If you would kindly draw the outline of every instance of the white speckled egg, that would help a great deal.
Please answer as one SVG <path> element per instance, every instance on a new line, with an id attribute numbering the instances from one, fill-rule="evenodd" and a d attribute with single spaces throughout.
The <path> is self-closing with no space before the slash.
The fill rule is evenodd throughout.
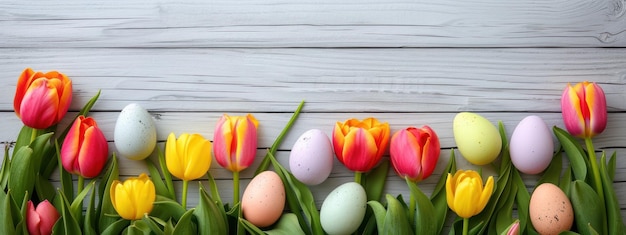
<path id="1" fill-rule="evenodd" d="M 502 148 L 502 141 L 498 129 L 487 119 L 475 113 L 461 112 L 455 116 L 453 123 L 453 131 L 456 144 L 463 157 L 471 163 L 477 165 L 482 165 L 489 164 L 497 158 Z"/>
<path id="2" fill-rule="evenodd" d="M 544 121 L 538 116 L 533 115 L 524 118 L 516 127 L 512 135 L 509 148 L 511 160 L 514 166 L 520 171 L 527 174 L 538 174 L 545 170 L 551 162 L 554 150 L 554 145 L 551 132 Z"/>
<path id="3" fill-rule="evenodd" d="M 322 227 L 326 233 L 331 235 L 350 234 L 356 231 L 360 225 L 365 215 L 367 204 L 367 199 L 366 192 L 360 184 L 353 182 L 348 182 L 339 186 L 329 193 L 329 195 L 324 200 L 320 210 L 320 219 Z"/>
<path id="4" fill-rule="evenodd" d="M 320 130 L 316 129 L 311 129 L 302 134 L 294 144 L 290 153 L 289 162 L 290 171 L 298 180 L 308 185 L 316 185 L 321 183 L 326 180 L 332 171 L 333 161 L 333 152 L 330 140 L 326 134 Z"/>
<path id="5" fill-rule="evenodd" d="M 134 160 L 142 160 L 149 156 L 153 151 L 156 145 L 156 127 L 151 115 L 141 106 L 135 103 L 132 103 L 123 108 L 117 119 L 114 131 L 114 142 L 118 153 L 127 158 Z"/>
<path id="6" fill-rule="evenodd" d="M 286 198 L 285 191 L 283 183 L 278 174 L 273 171 L 264 171 L 254 177 L 247 186 L 242 196 L 241 207 L 242 213 L 244 218 L 253 224 L 258 227 L 266 227 L 275 223 L 280 217 L 282 215 Z"/>

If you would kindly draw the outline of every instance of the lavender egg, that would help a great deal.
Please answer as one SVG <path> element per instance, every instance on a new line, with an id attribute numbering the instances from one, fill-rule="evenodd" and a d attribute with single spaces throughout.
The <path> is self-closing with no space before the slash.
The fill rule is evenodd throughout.
<path id="1" fill-rule="evenodd" d="M 320 130 L 316 129 L 312 129 L 303 133 L 294 144 L 291 151 L 289 159 L 289 165 L 291 173 L 300 181 L 308 185 L 316 185 L 321 183 L 326 180 L 332 171 L 333 161 L 333 150 L 328 136 Z"/>
<path id="2" fill-rule="evenodd" d="M 544 171 L 551 162 L 554 150 L 554 145 L 551 132 L 544 121 L 538 116 L 532 115 L 525 118 L 519 122 L 514 131 L 511 138 L 509 147 L 511 160 L 514 166 L 520 171 L 527 174 L 538 174 Z"/>

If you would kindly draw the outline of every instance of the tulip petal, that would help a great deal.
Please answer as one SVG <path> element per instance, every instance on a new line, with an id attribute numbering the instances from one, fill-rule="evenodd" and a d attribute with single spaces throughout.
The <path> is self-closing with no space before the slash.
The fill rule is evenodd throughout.
<path id="1" fill-rule="evenodd" d="M 14 110 L 18 117 L 21 117 L 21 105 L 24 97 L 32 81 L 33 75 L 36 73 L 30 68 L 26 68 L 21 74 L 18 80 L 16 87 L 16 91 L 14 99 Z"/>
<path id="2" fill-rule="evenodd" d="M 607 121 L 607 107 L 605 95 L 601 87 L 594 83 L 586 83 L 585 86 L 585 102 L 590 109 L 589 116 L 589 120 L 588 127 L 585 134 L 589 137 L 592 137 L 599 133 L 603 132 L 606 127 Z"/>
<path id="3" fill-rule="evenodd" d="M 81 139 L 81 129 L 80 131 L 82 117 L 78 117 L 72 125 L 65 138 L 60 152 L 62 164 L 65 170 L 69 172 L 74 174 L 78 173 L 78 157 L 81 147 L 82 142 Z"/>
<path id="4" fill-rule="evenodd" d="M 56 222 L 60 216 L 56 208 L 47 200 L 43 200 L 45 201 L 40 202 L 36 209 L 36 211 L 40 218 L 39 230 L 41 234 L 52 234 L 52 230 Z"/>
<path id="5" fill-rule="evenodd" d="M 41 219 L 39 215 L 36 211 L 34 205 L 32 201 L 28 201 L 27 208 L 27 215 L 26 213 L 27 221 L 27 227 L 30 234 L 35 235 L 36 235 L 40 234 L 40 230 L 39 230 Z"/>
<path id="6" fill-rule="evenodd" d="M 182 162 L 185 164 L 184 180 L 194 180 L 201 177 L 206 174 L 210 166 L 211 160 L 211 145 L 209 141 L 204 139 L 200 134 L 194 134 L 190 136 L 186 146 L 186 162 Z"/>
<path id="7" fill-rule="evenodd" d="M 176 137 L 174 133 L 170 133 L 166 141 L 165 155 L 166 165 L 169 172 L 177 178 L 182 179 L 184 175 L 183 168 L 181 164 L 182 161 L 180 159 L 181 157 L 178 152 L 177 141 Z"/>
<path id="8" fill-rule="evenodd" d="M 149 213 L 152 210 L 154 201 L 155 201 L 156 195 L 155 187 L 152 181 L 149 180 L 147 174 L 141 174 L 138 179 L 131 181 L 134 183 L 133 188 L 133 193 L 134 199 L 136 203 L 136 208 L 135 212 L 134 219 L 139 219 L 143 217 L 145 213 Z"/>
<path id="9" fill-rule="evenodd" d="M 454 210 L 457 214 L 459 216 L 463 218 L 468 218 L 474 215 L 474 204 L 478 199 L 477 195 L 479 194 L 475 187 L 476 184 L 474 179 L 467 179 L 457 186 L 456 190 L 456 194 L 454 200 Z"/>
<path id="10" fill-rule="evenodd" d="M 88 178 L 92 178 L 98 176 L 106 163 L 108 155 L 108 145 L 105 137 L 101 130 L 95 126 L 91 126 L 85 130 L 83 143 L 81 146 L 78 158 L 79 169 L 81 176 Z"/>
<path id="11" fill-rule="evenodd" d="M 493 178 L 494 177 L 490 176 L 487 181 L 485 186 L 481 193 L 479 201 L 476 205 L 476 206 L 478 213 L 484 209 L 488 202 L 493 192 L 494 182 Z M 481 187 L 482 189 L 482 184 Z"/>
<path id="12" fill-rule="evenodd" d="M 357 172 L 366 172 L 374 166 L 378 161 L 376 154 L 378 150 L 374 138 L 365 130 L 361 128 L 353 128 L 348 134 L 345 139 L 345 144 L 342 155 L 344 157 L 342 162 L 349 170 Z"/>
<path id="13" fill-rule="evenodd" d="M 333 130 L 332 139 L 334 151 L 337 156 L 338 159 L 343 159 L 343 151 L 345 140 L 345 135 L 344 133 L 340 122 L 337 122 Z"/>
<path id="14" fill-rule="evenodd" d="M 419 160 L 422 156 L 420 156 L 420 147 L 417 143 L 417 140 L 413 134 L 405 129 L 403 129 L 394 134 L 391 140 L 390 157 L 392 164 L 398 175 L 403 178 L 408 177 L 410 180 L 415 182 L 421 180 L 423 174 L 421 164 Z"/>
<path id="15" fill-rule="evenodd" d="M 118 182 L 117 185 L 115 182 L 111 187 L 116 189 L 111 190 L 114 195 L 111 199 L 115 198 L 115 200 L 112 200 L 114 208 L 121 217 L 128 220 L 133 220 L 135 212 L 135 203 L 129 191 L 127 191 L 126 182 L 123 184 Z"/>
<path id="16" fill-rule="evenodd" d="M 224 114 L 218 121 L 214 135 L 213 141 L 215 158 L 219 165 L 226 169 L 230 169 L 232 162 L 230 161 L 231 145 L 233 138 L 231 126 L 232 126 L 230 119 L 228 115 Z"/>
<path id="17" fill-rule="evenodd" d="M 33 82 L 24 96 L 20 108 L 20 117 L 26 126 L 38 129 L 44 129 L 52 125 L 57 123 L 57 114 L 59 99 L 56 89 L 50 88 L 49 85 L 49 81 L 45 78 L 39 78 Z"/>
<path id="18" fill-rule="evenodd" d="M 236 167 L 235 171 L 240 171 L 250 166 L 253 162 L 254 158 L 256 154 L 257 142 L 257 136 L 256 129 L 255 125 L 253 121 L 247 118 L 242 117 L 237 120 L 235 133 L 236 145 L 235 149 Z"/>
<path id="19" fill-rule="evenodd" d="M 446 199 L 448 206 L 451 210 L 455 211 L 454 206 L 454 199 L 456 191 L 455 192 L 456 187 L 455 183 L 456 181 L 455 176 L 457 175 L 453 176 L 452 174 L 448 173 L 446 180 Z"/>

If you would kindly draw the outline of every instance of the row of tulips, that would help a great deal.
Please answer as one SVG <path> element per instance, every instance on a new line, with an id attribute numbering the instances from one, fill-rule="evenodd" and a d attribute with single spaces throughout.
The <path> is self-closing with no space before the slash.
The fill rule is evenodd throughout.
<path id="1" fill-rule="evenodd" d="M 391 135 L 389 124 L 370 117 L 363 120 L 351 119 L 336 123 L 332 133 L 332 148 L 340 163 L 355 173 L 356 187 L 365 194 L 362 207 L 369 208 L 361 213 L 346 211 L 329 222 L 320 216 L 328 213 L 323 204 L 320 212 L 316 206 L 310 189 L 300 179 L 277 162 L 273 154 L 301 111 L 301 104 L 256 171 L 256 176 L 273 168 L 272 174 L 284 185 L 271 192 L 287 202 L 269 209 L 279 211 L 279 215 L 269 223 L 258 223 L 247 217 L 244 197 L 240 203 L 239 188 L 239 174 L 253 163 L 256 154 L 258 121 L 250 114 L 246 116 L 222 116 L 217 122 L 212 142 L 197 134 L 168 135 L 164 153 L 157 148 L 158 167 L 146 156 L 128 156 L 132 159 L 146 161 L 149 171 L 120 182 L 115 152 L 110 159 L 107 142 L 94 119 L 88 115 L 99 94 L 89 101 L 66 130 L 54 136 L 57 123 L 65 116 L 72 98 L 71 80 L 59 72 L 40 73 L 27 68 L 19 78 L 14 102 L 15 112 L 25 125 L 14 146 L 11 158 L 7 146 L 0 176 L 0 210 L 4 214 L 0 229 L 3 234 L 49 234 L 53 233 L 90 234 L 172 234 L 181 233 L 218 234 L 353 234 L 438 234 L 442 232 L 449 208 L 459 216 L 451 225 L 451 233 L 474 234 L 551 234 L 539 228 L 530 217 L 529 207 L 530 195 L 521 179 L 520 173 L 511 162 L 505 129 L 500 124 L 498 141 L 487 143 L 497 156 L 478 156 L 480 164 L 490 164 L 496 157 L 500 157 L 497 180 L 489 175 L 484 185 L 482 173 L 470 170 L 457 169 L 453 150 L 449 162 L 430 198 L 420 191 L 418 183 L 432 175 L 439 159 L 440 146 L 437 134 L 429 126 L 404 128 Z M 566 233 L 595 234 L 624 234 L 624 227 L 612 183 L 615 172 L 615 153 L 608 162 L 604 154 L 598 163 L 591 139 L 605 129 L 607 120 L 606 101 L 602 89 L 595 83 L 584 82 L 566 88 L 562 96 L 563 119 L 568 133 L 554 126 L 554 133 L 571 162 L 563 173 L 559 149 L 539 182 L 557 184 L 572 202 L 576 217 L 575 232 L 556 231 Z M 212 153 L 219 165 L 233 173 L 233 204 L 222 202 L 217 187 L 208 170 L 211 164 Z M 382 195 L 389 164 L 383 156 L 388 152 L 391 165 L 399 177 L 406 180 L 410 195 L 408 206 L 402 196 Z M 190 210 L 186 199 L 189 183 L 199 180 L 199 203 Z M 48 179 L 57 167 L 61 177 L 61 189 L 56 191 Z M 176 196 L 172 176 L 182 180 L 183 186 L 180 201 Z M 589 208 L 583 204 L 595 199 L 599 208 Z M 572 135 L 585 139 L 586 152 Z M 148 148 L 150 154 L 155 143 L 147 143 L 137 148 Z M 77 176 L 78 188 L 74 193 L 72 175 Z M 470 146 L 456 142 L 463 154 Z M 518 207 L 518 219 L 513 218 L 512 207 Z M 83 211 L 84 200 L 89 195 L 88 207 Z M 91 181 L 85 188 L 85 178 Z M 285 204 L 289 212 L 282 213 Z M 587 177 L 587 168 L 593 173 Z"/>

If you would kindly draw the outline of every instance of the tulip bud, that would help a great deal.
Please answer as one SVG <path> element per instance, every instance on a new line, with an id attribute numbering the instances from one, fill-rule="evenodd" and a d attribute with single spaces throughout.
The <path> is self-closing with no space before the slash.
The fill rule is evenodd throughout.
<path id="1" fill-rule="evenodd" d="M 98 176 L 102 170 L 108 158 L 108 146 L 107 141 L 104 135 L 97 125 L 96 121 L 90 117 L 81 116 L 77 117 L 64 140 L 61 150 L 61 158 L 62 164 L 65 170 L 73 174 L 77 174 L 86 178 L 92 178 Z"/>
<path id="2" fill-rule="evenodd" d="M 183 180 L 194 180 L 203 176 L 209 169 L 212 160 L 211 153 L 212 143 L 198 134 L 181 134 L 177 140 L 173 132 L 168 137 L 166 144 L 166 156 L 165 154 L 167 168 L 170 173 L 176 177 Z"/>
<path id="3" fill-rule="evenodd" d="M 257 141 L 257 134 L 258 122 L 253 115 L 249 114 L 245 116 L 229 116 L 225 114 L 217 122 L 213 140 L 214 148 L 215 158 L 219 165 L 233 172 L 239 172 L 250 166 L 253 162 L 256 155 Z"/>
<path id="4" fill-rule="evenodd" d="M 149 214 L 152 210 L 156 197 L 156 190 L 154 184 L 144 172 L 138 177 L 131 177 L 122 183 L 118 180 L 113 181 L 110 191 L 111 202 L 118 214 L 123 218 L 127 220 L 137 220 L 142 218 L 145 214 Z"/>
<path id="5" fill-rule="evenodd" d="M 58 123 L 64 116 L 67 112 L 72 99 L 72 83 L 70 79 L 63 74 L 56 71 L 51 71 L 47 73 L 35 72 L 32 69 L 28 68 L 23 71 L 18 80 L 14 102 L 14 108 L 15 112 L 25 125 L 37 129 L 45 129 Z"/>
<path id="6" fill-rule="evenodd" d="M 367 118 L 362 121 L 355 119 L 349 119 L 342 123 L 338 121 L 334 128 L 332 137 L 333 143 L 333 147 L 339 161 L 343 164 L 350 170 L 356 172 L 367 172 L 377 165 L 385 152 L 390 138 L 390 130 L 388 122 L 380 123 L 376 118 Z"/>
<path id="7" fill-rule="evenodd" d="M 605 95 L 601 87 L 595 83 L 585 81 L 572 86 L 568 84 L 563 93 L 561 100 L 562 116 L 566 128 L 571 135 L 583 138 L 590 138 L 604 131 L 607 123 L 607 108 Z"/>
<path id="8" fill-rule="evenodd" d="M 514 222 L 505 230 L 506 234 L 507 235 L 518 235 L 520 231 L 520 222 L 521 221 L 517 220 Z"/>
<path id="9" fill-rule="evenodd" d="M 470 170 L 459 170 L 452 176 L 449 172 L 446 181 L 446 197 L 449 208 L 455 212 L 459 216 L 465 219 L 469 218 L 481 212 L 486 206 L 493 191 L 494 181 L 492 176 L 489 177 L 484 187 L 483 186 L 483 182 L 481 176 L 476 171 Z"/>
<path id="10" fill-rule="evenodd" d="M 32 235 L 48 235 L 52 234 L 53 227 L 56 222 L 60 217 L 59 213 L 56 209 L 48 200 L 43 200 L 35 209 L 35 207 L 32 201 L 28 201 L 26 215 L 26 219 L 28 232 Z"/>
<path id="11" fill-rule="evenodd" d="M 391 139 L 390 150 L 390 156 L 392 165 L 399 176 L 403 178 L 407 178 L 414 182 L 419 182 L 429 177 L 433 172 L 438 161 L 440 153 L 440 145 L 439 140 L 435 132 L 429 126 L 424 126 L 421 128 L 410 127 L 396 132 Z"/>

